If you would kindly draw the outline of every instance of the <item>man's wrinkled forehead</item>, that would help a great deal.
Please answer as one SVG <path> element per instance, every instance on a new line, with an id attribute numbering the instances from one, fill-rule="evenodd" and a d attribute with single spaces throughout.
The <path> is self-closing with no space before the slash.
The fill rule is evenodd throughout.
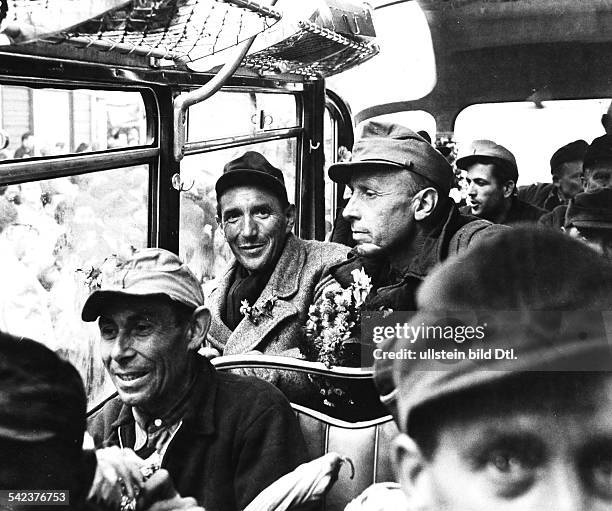
<path id="1" fill-rule="evenodd" d="M 175 309 L 174 302 L 167 295 L 161 294 L 145 295 L 141 296 L 131 295 L 126 295 L 117 293 L 117 296 L 106 300 L 100 307 L 100 320 L 107 320 L 115 317 L 120 316 L 126 319 L 146 319 L 158 321 L 173 318 Z"/>

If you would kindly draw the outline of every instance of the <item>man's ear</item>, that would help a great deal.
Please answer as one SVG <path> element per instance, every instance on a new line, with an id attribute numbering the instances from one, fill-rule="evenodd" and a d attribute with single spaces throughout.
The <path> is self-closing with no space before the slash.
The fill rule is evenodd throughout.
<path id="1" fill-rule="evenodd" d="M 295 205 L 291 204 L 287 207 L 285 213 L 287 220 L 287 225 L 285 230 L 286 234 L 290 233 L 293 229 L 295 224 L 296 216 L 296 210 Z"/>
<path id="2" fill-rule="evenodd" d="M 516 184 L 514 180 L 509 180 L 504 183 L 503 188 L 503 194 L 504 198 L 509 198 L 513 195 L 516 188 Z"/>
<path id="3" fill-rule="evenodd" d="M 419 504 L 425 496 L 423 492 L 425 489 L 423 485 L 427 476 L 426 469 L 426 461 L 419 448 L 413 440 L 405 434 L 401 433 L 392 441 L 392 458 L 397 478 L 410 504 L 410 509 L 420 509 Z"/>
<path id="4" fill-rule="evenodd" d="M 439 193 L 434 187 L 430 187 L 421 191 L 416 194 L 416 206 L 414 214 L 415 220 L 420 221 L 430 216 L 438 203 L 439 199 Z"/>
<path id="5" fill-rule="evenodd" d="M 188 350 L 193 351 L 197 351 L 205 342 L 207 333 L 210 327 L 211 317 L 210 311 L 204 306 L 201 306 L 193 311 L 186 334 L 189 339 Z"/>

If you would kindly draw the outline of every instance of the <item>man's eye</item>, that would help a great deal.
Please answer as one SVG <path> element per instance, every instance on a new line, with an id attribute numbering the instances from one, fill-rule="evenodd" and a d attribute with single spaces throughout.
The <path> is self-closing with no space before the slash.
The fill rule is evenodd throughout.
<path id="1" fill-rule="evenodd" d="M 223 221 L 227 223 L 234 223 L 241 217 L 237 214 L 226 214 L 228 215 L 224 216 Z"/>
<path id="2" fill-rule="evenodd" d="M 153 330 L 153 325 L 149 323 L 145 322 L 140 322 L 135 324 L 133 330 L 136 335 L 149 335 Z"/>
<path id="3" fill-rule="evenodd" d="M 270 210 L 266 208 L 262 208 L 255 211 L 254 214 L 256 216 L 259 218 L 267 218 L 271 215 L 271 211 Z"/>
<path id="4" fill-rule="evenodd" d="M 112 339 L 116 336 L 117 332 L 117 330 L 114 326 L 110 325 L 100 325 L 99 327 L 102 338 L 107 340 Z"/>
<path id="5" fill-rule="evenodd" d="M 498 487 L 501 493 L 508 497 L 516 496 L 532 483 L 535 476 L 538 465 L 538 461 L 535 456 L 521 453 L 510 450 L 495 450 L 490 453 L 484 461 L 483 468 L 487 477 Z"/>

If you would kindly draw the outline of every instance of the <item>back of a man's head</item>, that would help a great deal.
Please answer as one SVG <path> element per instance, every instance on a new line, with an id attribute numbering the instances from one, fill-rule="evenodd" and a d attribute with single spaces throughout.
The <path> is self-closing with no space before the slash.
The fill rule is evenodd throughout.
<path id="1" fill-rule="evenodd" d="M 0 489 L 43 490 L 69 490 L 72 504 L 84 496 L 93 475 L 93 456 L 86 462 L 82 449 L 83 437 L 86 425 L 86 399 L 82 381 L 76 369 L 69 363 L 60 359 L 56 354 L 41 344 L 25 338 L 18 338 L 0 332 L 0 443 Z"/>

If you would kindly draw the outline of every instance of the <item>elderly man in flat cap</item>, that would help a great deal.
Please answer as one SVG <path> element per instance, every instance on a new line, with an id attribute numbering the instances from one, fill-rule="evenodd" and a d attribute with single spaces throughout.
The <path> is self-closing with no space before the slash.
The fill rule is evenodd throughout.
<path id="1" fill-rule="evenodd" d="M 609 312 L 612 308 L 612 267 L 587 247 L 557 232 L 518 226 L 444 264 L 427 279 L 418 296 L 420 311 L 409 324 L 455 328 L 483 325 L 485 336 L 477 341 L 431 340 L 420 337 L 411 345 L 462 353 L 513 350 L 512 355 L 462 359 L 440 362 L 431 358 L 383 360 L 377 363 L 376 376 L 382 389 L 394 388 L 393 395 L 383 391 L 383 398 L 390 402 L 400 431 L 393 448 L 399 479 L 412 509 L 540 511 L 609 509 L 612 504 L 612 481 L 609 468 L 612 463 L 612 348 Z M 386 347 L 390 353 L 410 346 L 410 341 L 397 339 Z"/>
<path id="2" fill-rule="evenodd" d="M 589 145 L 583 140 L 577 140 L 563 146 L 554 152 L 550 160 L 550 166 L 553 183 L 537 183 L 519 187 L 517 195 L 519 199 L 537 207 L 550 211 L 560 205 L 565 204 L 577 194 L 582 191 L 581 175 L 584 155 Z"/>
<path id="3" fill-rule="evenodd" d="M 467 171 L 468 197 L 468 205 L 460 210 L 466 214 L 471 214 L 498 224 L 512 225 L 517 223 L 536 222 L 547 211 L 520 200 L 516 195 L 516 186 L 518 179 L 518 169 L 514 155 L 506 148 L 490 140 L 474 140 L 457 160 L 457 167 Z"/>
<path id="4" fill-rule="evenodd" d="M 612 189 L 612 135 L 606 135 L 595 138 L 586 150 L 584 157 L 581 179 L 584 192 L 591 192 L 602 189 Z M 539 224 L 556 229 L 562 230 L 565 224 L 566 216 L 568 205 L 559 205 L 549 213 L 540 218 Z"/>
<path id="5" fill-rule="evenodd" d="M 178 492 L 184 497 L 193 497 L 203 508 L 230 511 L 242 509 L 268 485 L 304 461 L 304 440 L 288 401 L 275 387 L 260 379 L 216 372 L 208 360 L 198 354 L 208 330 L 210 319 L 198 280 L 176 255 L 161 249 L 145 249 L 136 252 L 103 277 L 101 288 L 90 295 L 83 307 L 82 316 L 83 321 L 99 321 L 101 358 L 117 390 L 117 395 L 106 401 L 89 419 L 88 429 L 97 447 L 120 446 L 99 451 L 98 458 L 101 465 L 94 491 L 100 497 L 121 478 L 130 495 L 137 493 L 145 477 L 160 467 L 167 469 Z"/>
<path id="6" fill-rule="evenodd" d="M 226 355 L 251 352 L 299 357 L 298 344 L 315 289 L 327 267 L 346 258 L 349 249 L 343 245 L 299 239 L 292 232 L 295 220 L 295 206 L 289 203 L 282 171 L 274 166 L 262 155 L 253 151 L 249 151 L 240 157 L 228 163 L 216 184 L 218 221 L 235 258 L 223 274 L 209 289 L 211 294 L 207 298 L 212 317 L 208 340 L 211 346 Z"/>
<path id="7" fill-rule="evenodd" d="M 372 280 L 373 288 L 365 304 L 367 310 L 386 308 L 397 310 L 414 310 L 415 291 L 423 279 L 439 262 L 495 229 L 490 222 L 460 214 L 449 194 L 454 178 L 452 168 L 444 157 L 421 137 L 409 129 L 393 123 L 370 121 L 363 126 L 363 130 L 353 149 L 353 161 L 334 164 L 329 169 L 329 178 L 350 188 L 351 196 L 343 212 L 344 218 L 350 222 L 353 239 L 357 244 L 348 260 L 332 267 L 328 276 L 317 291 L 317 300 L 324 294 L 326 287 L 337 282 L 346 288 L 353 283 L 352 271 L 363 267 Z"/>

